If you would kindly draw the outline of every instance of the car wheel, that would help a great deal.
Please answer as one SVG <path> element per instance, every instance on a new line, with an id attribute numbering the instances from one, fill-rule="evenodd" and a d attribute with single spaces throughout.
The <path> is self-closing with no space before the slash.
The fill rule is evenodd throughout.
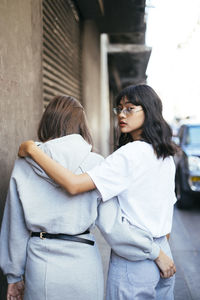
<path id="1" fill-rule="evenodd" d="M 176 204 L 179 209 L 190 209 L 193 205 L 193 199 L 191 199 L 191 196 L 184 191 L 183 190 L 181 185 L 180 178 L 177 176 L 176 175 L 175 190 L 177 199 L 177 203 Z"/>

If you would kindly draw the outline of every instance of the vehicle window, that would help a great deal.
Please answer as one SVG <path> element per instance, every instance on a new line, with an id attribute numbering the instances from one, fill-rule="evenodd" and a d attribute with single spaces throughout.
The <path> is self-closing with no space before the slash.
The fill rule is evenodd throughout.
<path id="1" fill-rule="evenodd" d="M 186 140 L 185 140 L 187 145 L 189 144 L 191 145 L 196 144 L 200 144 L 200 126 L 198 127 L 189 127 L 187 131 L 187 133 Z"/>

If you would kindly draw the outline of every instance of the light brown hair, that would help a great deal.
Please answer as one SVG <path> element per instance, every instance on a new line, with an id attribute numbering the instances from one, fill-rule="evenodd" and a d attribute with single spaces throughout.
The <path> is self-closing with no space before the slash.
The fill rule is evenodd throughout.
<path id="1" fill-rule="evenodd" d="M 93 144 L 92 138 L 88 127 L 85 113 L 83 108 L 79 101 L 74 98 L 70 96 L 64 95 L 60 95 L 54 97 L 47 106 L 45 111 L 39 124 L 38 133 L 38 137 L 40 141 L 44 142 L 51 139 L 57 138 L 71 134 L 80 134 L 89 144 Z"/>

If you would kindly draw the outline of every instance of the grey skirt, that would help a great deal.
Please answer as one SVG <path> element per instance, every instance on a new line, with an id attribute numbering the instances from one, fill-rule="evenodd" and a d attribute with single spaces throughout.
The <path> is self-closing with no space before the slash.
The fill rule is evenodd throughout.
<path id="1" fill-rule="evenodd" d="M 83 300 L 103 300 L 103 276 L 102 265 L 100 255 L 96 244 L 93 246 L 81 243 L 63 240 L 47 239 L 43 240 L 37 237 L 32 237 L 29 241 L 27 249 L 27 258 L 25 274 L 25 291 L 24 300 Z M 93 235 L 89 234 L 83 237 L 94 240 Z"/>

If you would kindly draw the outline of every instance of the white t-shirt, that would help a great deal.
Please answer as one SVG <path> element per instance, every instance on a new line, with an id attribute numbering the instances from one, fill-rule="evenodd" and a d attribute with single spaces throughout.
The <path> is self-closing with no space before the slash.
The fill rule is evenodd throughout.
<path id="1" fill-rule="evenodd" d="M 154 152 L 153 147 L 148 143 L 140 141 L 136 141 L 127 144 L 119 149 L 109 156 L 99 165 L 87 172 L 95 184 L 101 195 L 103 202 L 117 195 L 123 212 L 130 223 L 150 232 L 155 237 L 159 237 L 165 235 L 171 231 L 173 212 L 173 207 L 176 200 L 174 189 L 175 165 L 172 157 L 162 158 L 158 159 Z"/>

